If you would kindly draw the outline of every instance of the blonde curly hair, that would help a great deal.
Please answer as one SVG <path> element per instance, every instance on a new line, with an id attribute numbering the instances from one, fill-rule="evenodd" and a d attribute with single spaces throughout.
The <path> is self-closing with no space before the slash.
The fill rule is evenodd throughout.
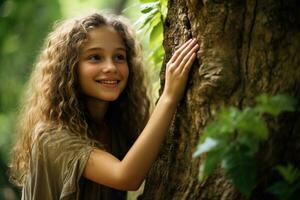
<path id="1" fill-rule="evenodd" d="M 96 12 L 80 18 L 70 19 L 59 23 L 54 26 L 54 31 L 48 35 L 44 48 L 41 53 L 31 75 L 27 91 L 20 111 L 17 128 L 17 141 L 12 151 L 10 170 L 11 170 L 11 180 L 16 184 L 23 185 L 25 177 L 28 173 L 31 148 L 34 140 L 42 134 L 50 134 L 54 131 L 65 130 L 84 138 L 96 139 L 93 134 L 85 107 L 83 101 L 82 95 L 79 91 L 78 72 L 77 72 L 80 50 L 87 40 L 89 31 L 101 26 L 112 26 L 118 33 L 123 40 L 126 48 L 129 75 L 127 85 L 125 89 L 117 100 L 111 103 L 107 115 L 109 124 L 113 129 L 114 134 L 126 130 L 124 133 L 120 134 L 123 149 L 120 154 L 120 156 L 125 154 L 144 127 L 149 117 L 149 110 L 150 102 L 148 97 L 143 68 L 144 70 L 140 43 L 136 41 L 134 33 L 125 19 L 119 16 L 110 15 Z"/>

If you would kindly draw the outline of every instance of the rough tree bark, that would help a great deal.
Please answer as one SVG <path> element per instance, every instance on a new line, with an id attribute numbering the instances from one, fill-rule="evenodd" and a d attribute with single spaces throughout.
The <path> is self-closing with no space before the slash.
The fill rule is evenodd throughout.
<path id="1" fill-rule="evenodd" d="M 197 178 L 200 159 L 192 159 L 192 154 L 195 150 L 199 138 L 206 124 L 210 121 L 221 106 L 226 105 L 235 106 L 242 108 L 247 105 L 253 105 L 255 97 L 262 93 L 274 94 L 281 93 L 290 94 L 300 99 L 300 2 L 295 0 L 171 0 L 168 3 L 168 15 L 165 23 L 164 46 L 166 52 L 165 63 L 171 56 L 177 46 L 192 37 L 197 39 L 200 46 L 196 61 L 191 72 L 186 95 L 179 105 L 168 135 L 157 160 L 149 174 L 144 191 L 140 199 L 176 199 L 235 200 L 244 199 L 224 177 L 224 173 L 219 169 L 204 182 L 200 183 Z M 300 150 L 300 114 L 298 113 L 284 114 L 277 119 L 269 119 L 270 137 L 266 143 L 262 145 L 260 152 L 257 157 L 259 165 L 259 183 L 250 199 L 275 199 L 264 191 L 267 185 L 277 177 L 272 169 L 275 164 L 291 162 L 299 167 L 300 157 L 296 155 Z M 161 74 L 162 87 L 164 83 L 164 64 Z"/>

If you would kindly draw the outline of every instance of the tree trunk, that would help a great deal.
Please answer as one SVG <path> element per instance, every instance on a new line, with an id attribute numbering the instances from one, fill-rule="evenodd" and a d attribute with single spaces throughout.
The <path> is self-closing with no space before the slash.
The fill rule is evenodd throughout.
<path id="1" fill-rule="evenodd" d="M 185 98 L 181 101 L 160 154 L 148 176 L 143 194 L 140 199 L 175 199 L 236 200 L 245 199 L 226 179 L 222 170 L 218 169 L 204 182 L 198 182 L 198 170 L 201 159 L 192 159 L 192 155 L 204 128 L 221 106 L 236 106 L 240 108 L 255 104 L 254 98 L 261 93 L 267 93 L 271 95 L 282 93 L 293 95 L 299 100 L 300 94 L 300 3 L 296 0 L 197 0 L 170 0 L 168 4 L 168 15 L 165 23 L 164 44 L 166 52 L 165 63 L 169 60 L 176 47 L 190 38 L 197 38 L 200 48 L 197 56 L 197 60 L 192 68 Z M 292 163 L 298 167 L 300 166 L 300 156 L 296 156 L 300 150 L 300 113 L 281 114 L 278 119 L 268 119 L 270 134 L 268 141 L 263 144 L 257 157 L 259 165 L 258 184 L 250 199 L 276 199 L 266 192 L 266 188 L 277 178 L 274 166 L 280 164 Z M 164 85 L 164 64 L 161 73 L 161 87 Z"/>

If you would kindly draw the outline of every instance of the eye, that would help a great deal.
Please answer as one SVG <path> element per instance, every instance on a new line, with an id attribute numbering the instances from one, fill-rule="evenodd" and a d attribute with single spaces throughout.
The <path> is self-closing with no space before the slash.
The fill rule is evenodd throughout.
<path id="1" fill-rule="evenodd" d="M 97 62 L 101 60 L 103 58 L 99 55 L 95 54 L 88 56 L 88 60 L 92 62 Z"/>
<path id="2" fill-rule="evenodd" d="M 126 55 L 122 54 L 117 54 L 113 56 L 113 60 L 116 62 L 125 62 L 126 60 Z"/>

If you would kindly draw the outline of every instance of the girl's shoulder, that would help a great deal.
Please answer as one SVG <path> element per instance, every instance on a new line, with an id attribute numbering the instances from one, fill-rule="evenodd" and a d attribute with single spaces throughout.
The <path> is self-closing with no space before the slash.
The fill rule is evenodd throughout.
<path id="1" fill-rule="evenodd" d="M 72 133 L 66 130 L 51 130 L 53 131 L 45 132 L 37 137 L 33 144 L 33 148 L 32 149 L 33 151 L 46 152 L 51 154 L 51 152 L 55 154 L 61 152 L 61 153 L 85 148 L 89 148 L 96 147 L 95 142 L 89 138 Z"/>
<path id="2" fill-rule="evenodd" d="M 30 165 L 30 172 L 28 178 L 27 188 L 32 188 L 38 186 L 37 195 L 38 199 L 43 199 L 40 197 L 48 196 L 45 193 L 49 192 L 49 197 L 54 195 L 53 199 L 58 199 L 59 195 L 63 199 L 71 199 L 75 193 L 76 195 L 78 183 L 81 177 L 90 154 L 94 147 L 89 140 L 64 130 L 54 131 L 45 132 L 37 137 L 32 149 Z"/>

